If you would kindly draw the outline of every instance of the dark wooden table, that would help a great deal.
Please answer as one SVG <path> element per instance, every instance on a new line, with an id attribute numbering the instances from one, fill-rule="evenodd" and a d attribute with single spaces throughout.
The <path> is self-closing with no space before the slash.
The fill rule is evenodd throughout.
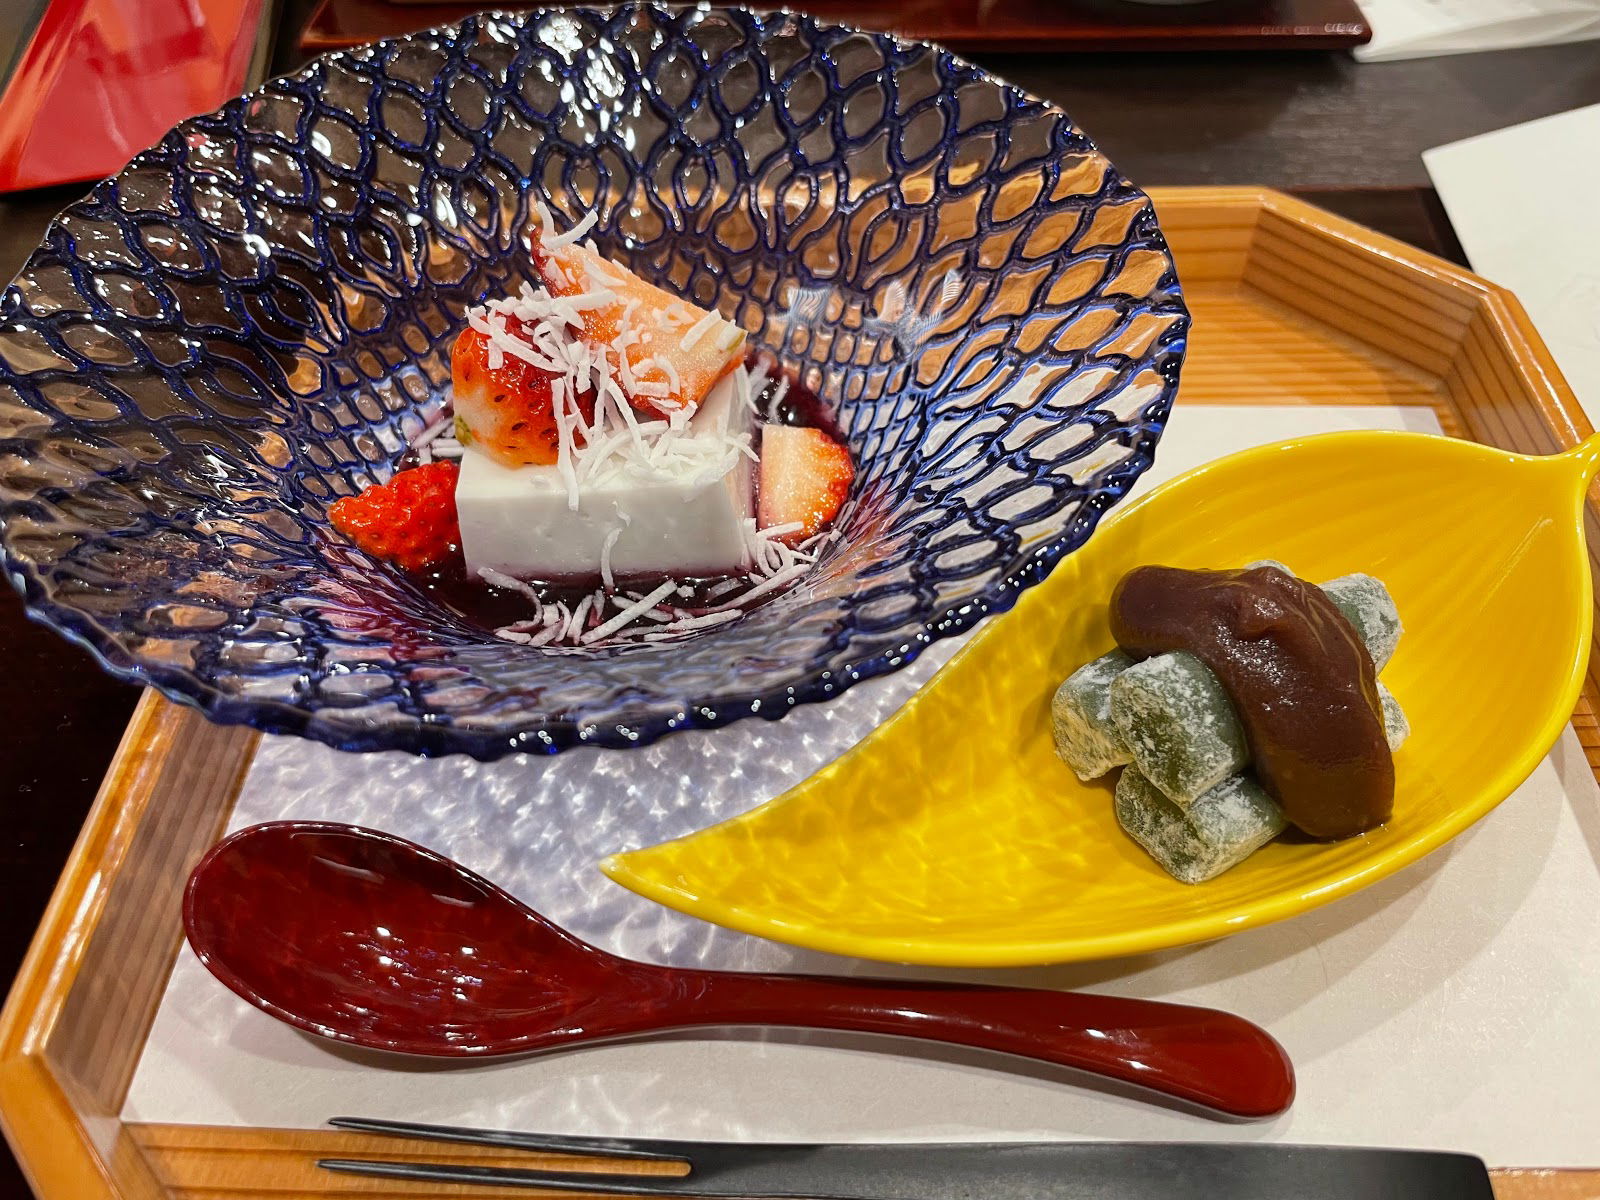
<path id="1" fill-rule="evenodd" d="M 1299 191 L 1318 203 L 1460 262 L 1460 252 L 1417 157 L 1426 147 L 1600 100 L 1600 45 L 1582 43 L 1561 47 L 1364 66 L 1339 53 L 1025 55 L 989 56 L 983 64 L 1039 96 L 1061 103 L 1136 181 L 1152 185 L 1255 183 Z M 137 698 L 136 690 L 100 674 L 83 652 L 27 620 L 15 595 L 0 588 L 0 644 L 6 652 L 6 688 L 0 695 L 0 774 L 10 801 L 0 813 L 0 870 L 8 894 L 0 921 L 0 977 L 9 981 L 23 954 Z M 67 188 L 0 198 L 0 278 L 14 275 L 54 214 L 83 191 Z M 291 44 L 310 2 L 289 0 L 284 6 L 273 66 L 280 73 L 299 65 Z M 0 1196 L 22 1200 L 31 1195 L 9 1155 L 0 1148 Z"/>

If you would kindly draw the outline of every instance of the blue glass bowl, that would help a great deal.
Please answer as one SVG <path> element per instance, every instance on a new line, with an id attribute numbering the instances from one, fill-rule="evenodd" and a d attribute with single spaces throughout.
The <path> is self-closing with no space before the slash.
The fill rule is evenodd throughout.
<path id="1" fill-rule="evenodd" d="M 644 744 L 672 730 L 782 714 L 909 663 L 925 646 L 1006 608 L 1079 544 L 1149 465 L 1178 381 L 1188 317 L 1152 208 L 1062 112 L 939 50 L 782 13 L 633 6 L 497 15 L 328 57 L 177 129 L 61 216 L 0 304 L 0 494 L 6 568 L 34 616 L 89 649 L 105 669 L 228 721 L 348 748 L 475 755 Z M 804 584 L 741 620 L 676 643 L 572 651 L 514 646 L 464 622 L 329 530 L 326 505 L 391 472 L 405 445 L 446 402 L 450 344 L 469 305 L 510 288 L 527 270 L 522 236 L 536 196 L 570 219 L 598 205 L 600 247 L 642 274 L 738 320 L 832 407 L 861 468 L 836 541 Z"/>

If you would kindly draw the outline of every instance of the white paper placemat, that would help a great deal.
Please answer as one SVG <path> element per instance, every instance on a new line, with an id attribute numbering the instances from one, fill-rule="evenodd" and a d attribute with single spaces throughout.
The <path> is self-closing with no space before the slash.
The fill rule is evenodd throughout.
<path id="1" fill-rule="evenodd" d="M 1372 30 L 1371 42 L 1353 51 L 1361 61 L 1380 61 L 1549 45 L 1600 37 L 1600 0 L 1359 0 L 1359 5 Z"/>
<path id="2" fill-rule="evenodd" d="M 638 752 L 586 751 L 486 765 L 396 755 L 346 756 L 297 739 L 265 738 L 231 826 L 288 817 L 341 819 L 381 827 L 430 845 L 491 877 L 576 933 L 613 951 L 657 961 L 732 968 L 891 974 L 1086 988 L 1225 1007 L 1266 1025 L 1287 1047 L 1299 1070 L 1300 1096 L 1292 1112 L 1272 1122 L 1236 1125 L 1098 1090 L 1067 1072 L 1023 1067 L 986 1055 L 859 1038 L 782 1032 L 686 1036 L 463 1067 L 387 1059 L 331 1046 L 285 1027 L 237 1000 L 182 952 L 122 1113 L 130 1121 L 313 1127 L 339 1113 L 582 1134 L 805 1141 L 1079 1138 L 1289 1141 L 1455 1148 L 1503 1165 L 1592 1165 L 1600 1111 L 1600 792 L 1570 731 L 1529 783 L 1473 830 L 1403 874 L 1311 914 L 1209 945 L 1119 961 L 1013 972 L 898 969 L 804 952 L 718 929 L 652 905 L 607 882 L 591 864 L 608 850 L 683 833 L 767 799 L 839 753 L 910 694 L 955 647 L 942 644 L 911 668 L 773 724 L 748 720 L 718 731 L 677 735 Z M 1157 478 L 1248 445 L 1342 427 L 1438 428 L 1430 410 L 1376 407 L 1252 409 L 1183 407 L 1162 444 Z"/>
<path id="3" fill-rule="evenodd" d="M 1421 156 L 1473 269 L 1516 293 L 1593 424 L 1600 425 L 1600 202 L 1600 105 L 1593 105 L 1428 150 Z M 1594 57 L 1600 70 L 1599 46 Z"/>

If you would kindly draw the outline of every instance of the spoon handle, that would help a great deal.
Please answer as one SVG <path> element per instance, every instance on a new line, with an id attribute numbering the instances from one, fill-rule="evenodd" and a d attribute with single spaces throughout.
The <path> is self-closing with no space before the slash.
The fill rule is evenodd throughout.
<path id="1" fill-rule="evenodd" d="M 1293 1067 L 1283 1049 L 1265 1030 L 1237 1016 L 1212 1009 L 1109 995 L 958 984 L 879 982 L 837 978 L 698 972 L 685 1006 L 696 1025 L 758 1024 L 903 1036 L 990 1050 L 1092 1072 L 1242 1117 L 1267 1118 L 1288 1109 L 1295 1092 Z"/>

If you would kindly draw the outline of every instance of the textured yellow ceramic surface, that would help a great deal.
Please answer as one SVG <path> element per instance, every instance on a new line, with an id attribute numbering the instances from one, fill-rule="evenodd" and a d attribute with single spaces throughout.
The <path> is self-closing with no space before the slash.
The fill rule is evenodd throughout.
<path id="1" fill-rule="evenodd" d="M 1005 616 L 993 622 L 898 713 L 852 751 L 763 808 L 683 839 L 611 857 L 602 868 L 622 885 L 688 914 L 775 940 L 865 958 L 947 965 L 1019 965 L 1115 956 L 1206 940 L 1299 913 L 1386 876 L 1439 846 L 1489 811 L 1529 774 L 1558 736 L 1577 699 L 1591 632 L 1591 583 L 1580 522 L 1583 494 L 1600 461 L 1600 437 L 1561 457 L 1527 458 L 1476 444 L 1417 434 L 1364 432 L 1311 437 L 1237 454 L 1177 478 L 1120 514 Z M 1190 887 L 1171 880 L 1118 830 L 1108 782 L 1081 784 L 1055 756 L 1049 728 L 1050 695 L 1071 670 L 1111 648 L 1106 602 L 1116 580 L 1132 566 L 1232 567 L 1270 556 L 1316 582 L 1361 570 L 1387 581 L 1406 625 L 1398 652 L 1382 676 L 1411 717 L 1413 736 L 1398 754 L 1395 816 L 1377 832 L 1333 845 L 1279 840 L 1211 883 Z"/>

